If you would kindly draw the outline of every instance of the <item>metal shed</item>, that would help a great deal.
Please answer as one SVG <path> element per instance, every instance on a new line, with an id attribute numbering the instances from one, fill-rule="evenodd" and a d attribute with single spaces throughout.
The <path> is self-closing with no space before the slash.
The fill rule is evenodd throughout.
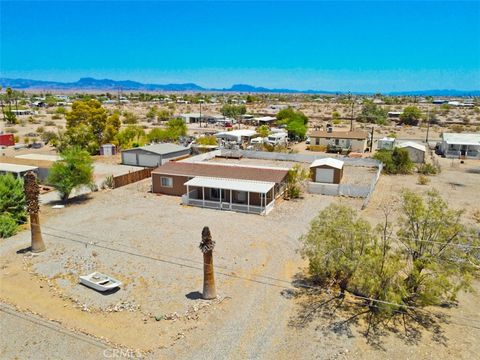
<path id="1" fill-rule="evenodd" d="M 157 167 L 162 165 L 171 160 L 175 160 L 190 155 L 190 148 L 170 143 L 162 143 L 135 148 L 122 151 L 122 164 L 129 165 L 147 167 Z"/>
<path id="2" fill-rule="evenodd" d="M 326 183 L 339 184 L 343 176 L 343 172 L 344 162 L 340 160 L 332 158 L 325 158 L 321 159 L 317 159 L 310 165 L 312 181 L 320 183 Z"/>
<path id="3" fill-rule="evenodd" d="M 425 146 L 415 142 L 409 141 L 397 145 L 398 148 L 404 148 L 409 154 L 410 159 L 415 163 L 423 163 L 425 160 L 425 156 L 426 148 Z"/>

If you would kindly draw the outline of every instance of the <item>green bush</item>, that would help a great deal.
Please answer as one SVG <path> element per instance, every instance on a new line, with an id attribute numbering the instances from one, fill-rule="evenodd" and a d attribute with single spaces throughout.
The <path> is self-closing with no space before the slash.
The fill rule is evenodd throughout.
<path id="1" fill-rule="evenodd" d="M 14 235 L 17 231 L 18 227 L 17 222 L 13 219 L 11 215 L 5 213 L 0 215 L 0 238 L 7 238 Z"/>
<path id="2" fill-rule="evenodd" d="M 417 172 L 423 175 L 435 175 L 439 173 L 439 168 L 429 163 L 423 163 L 425 164 L 418 165 L 417 168 Z"/>
<path id="3" fill-rule="evenodd" d="M 384 166 L 382 171 L 387 174 L 410 174 L 414 168 L 414 164 L 410 159 L 407 149 L 395 148 L 393 151 L 384 149 L 380 150 L 375 153 L 374 158 L 382 162 Z"/>

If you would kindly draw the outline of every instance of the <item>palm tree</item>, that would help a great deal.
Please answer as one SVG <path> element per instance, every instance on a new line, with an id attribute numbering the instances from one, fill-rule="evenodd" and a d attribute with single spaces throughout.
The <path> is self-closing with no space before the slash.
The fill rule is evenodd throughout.
<path id="1" fill-rule="evenodd" d="M 45 251 L 45 245 L 43 241 L 41 231 L 39 219 L 39 187 L 37 182 L 37 178 L 35 173 L 29 170 L 24 177 L 24 186 L 26 197 L 27 207 L 27 211 L 30 216 L 31 238 L 31 251 L 35 253 Z"/>
<path id="2" fill-rule="evenodd" d="M 216 292 L 214 275 L 213 262 L 213 251 L 215 243 L 212 239 L 210 231 L 208 227 L 204 227 L 202 231 L 202 240 L 199 246 L 203 254 L 204 260 L 204 281 L 202 298 L 207 300 L 216 298 Z"/>

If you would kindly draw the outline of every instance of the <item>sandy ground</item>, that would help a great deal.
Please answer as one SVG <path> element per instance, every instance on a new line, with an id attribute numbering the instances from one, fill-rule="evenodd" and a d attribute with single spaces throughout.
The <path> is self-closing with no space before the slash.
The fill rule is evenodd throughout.
<path id="1" fill-rule="evenodd" d="M 150 184 L 146 181 L 118 189 L 92 194 L 91 198 L 50 214 L 43 222 L 43 234 L 48 247 L 47 252 L 34 256 L 24 255 L 6 256 L 28 245 L 29 233 L 24 232 L 2 243 L 1 300 L 61 322 L 66 328 L 79 329 L 100 338 L 107 338 L 114 343 L 145 351 L 158 351 L 172 357 L 187 357 L 187 349 L 169 349 L 178 342 L 186 342 L 190 353 L 197 343 L 196 353 L 201 357 L 216 353 L 212 358 L 225 358 L 225 351 L 231 351 L 231 357 L 263 357 L 262 350 L 273 356 L 279 350 L 275 347 L 263 350 L 264 343 L 282 341 L 292 303 L 280 296 L 280 290 L 290 286 L 291 278 L 302 262 L 295 251 L 298 246 L 298 238 L 313 215 L 331 202 L 335 198 L 309 195 L 302 201 L 282 201 L 268 217 L 180 206 L 178 198 L 148 194 L 146 190 Z M 202 284 L 202 260 L 198 245 L 203 225 L 209 225 L 217 243 L 215 260 L 219 296 L 218 304 L 198 299 Z M 78 284 L 78 275 L 94 269 L 106 272 L 120 279 L 124 284 L 121 290 L 107 297 Z M 200 334 L 224 328 L 225 339 L 216 343 L 201 344 L 192 339 L 210 339 Z M 260 322 L 267 324 L 277 316 L 284 322 L 281 327 L 271 323 L 266 330 L 256 325 Z M 174 319 L 157 322 L 153 317 L 158 315 Z M 359 208 L 361 202 L 355 200 L 343 200 Z M 83 242 L 94 242 L 86 247 Z"/>
<path id="2" fill-rule="evenodd" d="M 479 336 L 478 295 L 461 293 L 458 309 L 440 310 L 452 317 L 442 327 L 446 340 L 440 343 L 433 341 L 431 332 L 425 332 L 416 344 L 409 342 L 399 333 L 383 337 L 380 347 L 369 345 L 356 327 L 349 336 L 317 330 L 329 322 L 319 317 L 301 329 L 290 325 L 302 310 L 303 298 L 291 298 L 286 291 L 294 289 L 293 278 L 305 269 L 306 264 L 296 251 L 299 246 L 298 238 L 316 213 L 333 201 L 361 208 L 361 200 L 309 195 L 298 201 L 280 201 L 268 217 L 181 206 L 177 197 L 159 196 L 148 193 L 149 179 L 119 189 L 95 193 L 61 210 L 44 209 L 42 218 L 43 232 L 48 251 L 37 255 L 15 253 L 29 244 L 29 235 L 26 231 L 2 242 L 0 246 L 0 293 L 2 302 L 16 305 L 21 312 L 56 322 L 61 328 L 74 333 L 86 333 L 109 348 L 121 345 L 147 358 L 186 359 L 288 359 L 342 359 L 346 358 L 379 359 L 419 358 L 424 359 L 472 359 L 480 350 L 476 340 Z M 471 161 L 451 166 L 451 160 L 441 159 L 443 171 L 441 175 L 433 177 L 431 184 L 443 191 L 452 207 L 478 208 L 479 180 L 479 162 Z M 198 246 L 201 228 L 209 225 L 215 241 L 215 269 L 219 298 L 213 302 L 199 299 L 202 288 L 202 258 Z M 416 185 L 416 175 L 406 176 L 382 176 L 369 207 L 361 213 L 374 222 L 378 218 L 378 207 L 405 186 L 421 191 L 428 187 Z M 48 331 L 35 336 L 35 325 L 18 325 L 35 341 L 26 343 L 20 330 L 11 332 L 14 343 L 24 348 L 22 354 L 40 353 L 44 359 L 59 353 L 69 357 L 70 351 L 58 346 L 50 350 L 46 344 L 53 343 L 59 335 Z M 78 284 L 78 275 L 94 269 L 105 272 L 120 279 L 124 284 L 118 292 L 102 295 Z M 2 338 L 1 348 L 7 359 L 17 355 L 13 347 Z M 2 324 L 26 323 L 2 313 Z M 88 351 L 101 351 L 90 348 L 83 358 L 100 358 Z M 82 341 L 69 340 L 82 349 Z"/>

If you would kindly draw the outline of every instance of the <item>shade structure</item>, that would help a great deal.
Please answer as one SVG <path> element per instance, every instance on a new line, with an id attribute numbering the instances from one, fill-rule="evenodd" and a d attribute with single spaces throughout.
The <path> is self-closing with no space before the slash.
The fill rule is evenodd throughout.
<path id="1" fill-rule="evenodd" d="M 204 177 L 200 177 L 196 176 L 188 181 L 183 185 L 189 186 L 204 187 L 221 189 L 239 191 L 251 192 L 264 194 L 271 190 L 275 186 L 275 182 L 269 182 L 255 181 L 232 179 L 222 178 Z"/>

